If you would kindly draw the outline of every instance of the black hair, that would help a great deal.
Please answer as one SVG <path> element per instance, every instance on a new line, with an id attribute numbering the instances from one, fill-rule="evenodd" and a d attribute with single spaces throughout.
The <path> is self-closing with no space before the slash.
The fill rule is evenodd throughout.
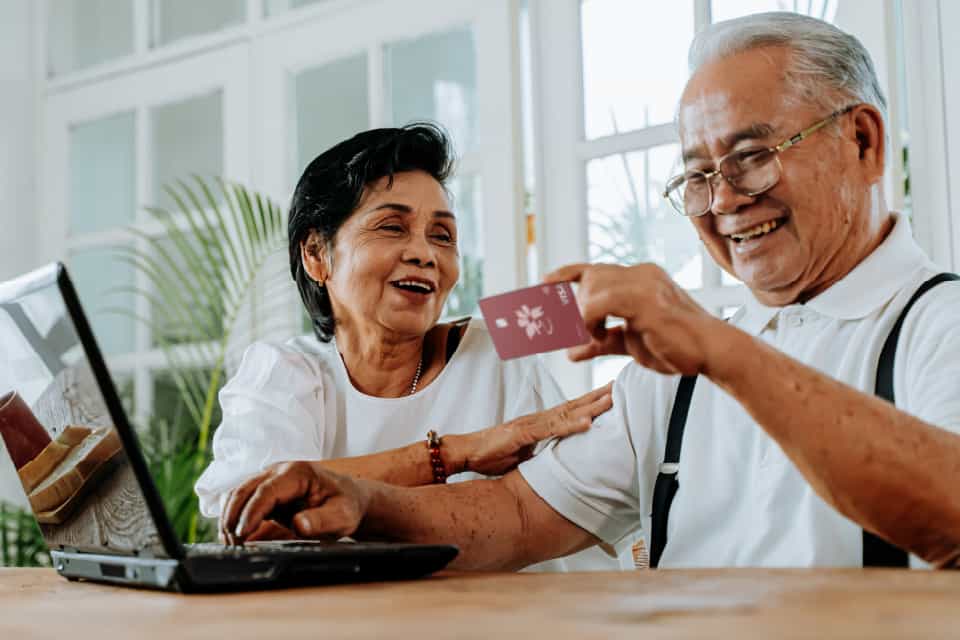
<path id="1" fill-rule="evenodd" d="M 395 173 L 417 170 L 425 171 L 444 187 L 453 170 L 454 159 L 450 139 L 443 129 L 433 123 L 415 123 L 399 128 L 383 128 L 364 131 L 332 147 L 315 158 L 305 169 L 294 190 L 288 218 L 288 244 L 291 273 L 310 318 L 317 338 L 323 342 L 329 342 L 333 336 L 335 321 L 327 290 L 308 275 L 302 263 L 301 244 L 315 229 L 328 247 L 332 247 L 337 231 L 356 209 L 367 185 L 387 176 L 390 186 Z"/>

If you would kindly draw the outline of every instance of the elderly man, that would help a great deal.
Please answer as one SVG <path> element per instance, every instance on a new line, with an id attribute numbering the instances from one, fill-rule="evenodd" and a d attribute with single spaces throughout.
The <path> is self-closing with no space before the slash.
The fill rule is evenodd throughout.
<path id="1" fill-rule="evenodd" d="M 948 282 L 931 287 L 908 312 L 876 384 L 881 351 L 910 298 L 938 272 L 913 241 L 907 219 L 887 210 L 880 187 L 885 165 L 885 106 L 868 54 L 854 38 L 823 22 L 790 14 L 763 14 L 715 25 L 698 36 L 691 50 L 692 75 L 681 98 L 678 118 L 686 172 L 670 181 L 666 194 L 691 221 L 715 261 L 747 284 L 753 297 L 728 323 L 710 316 L 657 266 L 572 265 L 553 273 L 550 280 L 579 280 L 579 300 L 595 340 L 570 354 L 577 359 L 622 352 L 635 358 L 615 382 L 614 409 L 597 419 L 590 431 L 562 440 L 502 479 L 416 489 L 400 488 L 333 475 L 301 462 L 284 465 L 247 484 L 231 514 L 240 540 L 280 503 L 301 501 L 294 523 L 301 535 L 343 534 L 459 544 L 461 568 L 517 568 L 602 542 L 614 544 L 639 528 L 652 536 L 652 559 L 661 566 L 849 566 L 906 564 L 906 551 L 937 567 L 956 566 L 960 560 L 960 388 L 960 284 Z M 624 318 L 622 329 L 603 329 L 607 316 Z"/>

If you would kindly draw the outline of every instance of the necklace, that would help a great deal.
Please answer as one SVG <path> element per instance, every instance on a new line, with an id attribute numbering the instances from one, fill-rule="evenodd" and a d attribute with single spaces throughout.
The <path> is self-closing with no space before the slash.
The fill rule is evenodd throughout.
<path id="1" fill-rule="evenodd" d="M 415 394 L 417 387 L 421 374 L 423 363 L 423 350 L 412 382 L 410 391 L 409 395 Z"/>

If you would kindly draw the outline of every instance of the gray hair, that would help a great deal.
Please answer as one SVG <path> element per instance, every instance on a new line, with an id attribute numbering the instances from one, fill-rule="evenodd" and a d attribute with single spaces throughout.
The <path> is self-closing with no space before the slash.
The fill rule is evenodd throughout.
<path id="1" fill-rule="evenodd" d="M 872 61 L 867 51 L 857 38 L 822 20 L 790 12 L 768 12 L 716 23 L 699 32 L 690 47 L 688 61 L 691 75 L 707 63 L 755 48 L 769 46 L 787 47 L 792 53 L 785 74 L 790 93 L 786 98 L 799 99 L 805 103 L 823 107 L 826 112 L 846 107 L 850 100 L 870 104 L 877 108 L 887 123 L 887 103 L 879 84 Z"/>

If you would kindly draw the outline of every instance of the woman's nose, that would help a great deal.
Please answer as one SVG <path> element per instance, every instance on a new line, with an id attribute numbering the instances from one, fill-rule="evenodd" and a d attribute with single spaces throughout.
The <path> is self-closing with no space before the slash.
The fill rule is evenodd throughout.
<path id="1" fill-rule="evenodd" d="M 425 236 L 421 234 L 415 233 L 408 235 L 409 239 L 404 248 L 402 259 L 405 262 L 422 266 L 436 266 L 436 259 L 434 249 Z"/>

